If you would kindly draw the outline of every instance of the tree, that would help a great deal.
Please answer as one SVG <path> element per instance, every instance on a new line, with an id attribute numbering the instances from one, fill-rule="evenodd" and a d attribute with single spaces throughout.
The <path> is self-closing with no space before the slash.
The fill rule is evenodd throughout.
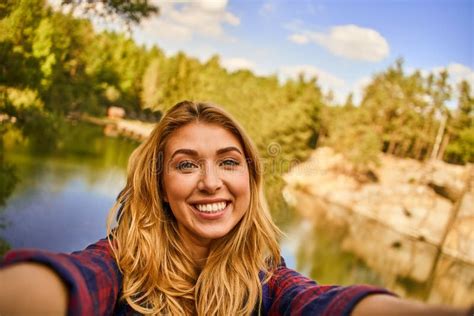
<path id="1" fill-rule="evenodd" d="M 474 162 L 474 98 L 471 93 L 471 87 L 467 81 L 463 81 L 458 85 L 459 95 L 457 108 L 452 121 L 450 134 L 452 135 L 446 149 L 446 159 L 450 162 L 461 164 Z"/>
<path id="2" fill-rule="evenodd" d="M 448 82 L 448 74 L 447 70 L 444 70 L 439 73 L 439 75 L 434 82 L 434 84 L 430 86 L 428 92 L 431 97 L 432 107 L 435 115 L 439 117 L 439 126 L 435 138 L 433 142 L 433 147 L 431 151 L 431 159 L 437 159 L 438 157 L 441 144 L 442 141 L 445 136 L 445 132 L 446 124 L 449 118 L 449 112 L 446 106 L 446 101 L 450 100 L 451 94 L 451 88 Z"/>
<path id="3" fill-rule="evenodd" d="M 126 24 L 134 23 L 138 23 L 143 19 L 159 13 L 159 7 L 146 0 L 70 0 L 63 0 L 61 5 L 71 5 L 73 9 L 77 9 L 81 10 L 85 13 L 91 13 L 100 16 L 116 16 L 123 20 Z"/>
<path id="4" fill-rule="evenodd" d="M 45 5 L 43 0 L 19 1 L 9 0 L 0 4 L 0 30 L 0 59 L 0 85 L 7 86 L 36 88 L 39 83 L 41 76 L 39 69 L 38 61 L 34 58 L 31 51 L 34 40 L 34 32 L 41 20 L 46 14 Z"/>
<path id="5" fill-rule="evenodd" d="M 363 98 L 361 102 L 360 110 L 366 112 L 368 124 L 372 125 L 374 130 L 380 135 L 382 142 L 384 151 L 388 153 L 403 156 L 407 155 L 409 150 L 412 146 L 413 139 L 416 138 L 417 123 L 420 110 L 424 105 L 421 97 L 422 89 L 422 84 L 421 77 L 418 72 L 408 76 L 404 73 L 402 60 L 398 60 L 395 65 L 390 67 L 384 72 L 376 75 L 370 84 L 365 88 Z"/>
<path id="6" fill-rule="evenodd" d="M 347 110 L 351 110 L 355 108 L 355 106 L 353 100 L 353 93 L 349 93 L 344 104 L 344 106 Z"/>

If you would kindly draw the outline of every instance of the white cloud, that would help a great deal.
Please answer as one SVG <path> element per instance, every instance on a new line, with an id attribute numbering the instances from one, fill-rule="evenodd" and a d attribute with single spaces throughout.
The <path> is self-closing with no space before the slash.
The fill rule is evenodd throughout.
<path id="1" fill-rule="evenodd" d="M 142 31 L 153 41 L 156 39 L 164 39 L 180 41 L 187 41 L 191 39 L 194 32 L 189 28 L 185 26 L 168 22 L 163 20 L 157 19 L 151 19 L 143 24 Z"/>
<path id="2" fill-rule="evenodd" d="M 207 11 L 221 11 L 225 10 L 226 7 L 228 2 L 227 0 L 195 0 L 194 2 L 196 3 L 202 8 Z"/>
<path id="3" fill-rule="evenodd" d="M 314 32 L 306 30 L 301 30 L 291 35 L 289 39 L 298 44 L 305 44 L 309 42 L 315 43 L 324 47 L 335 55 L 350 59 L 374 62 L 380 61 L 389 55 L 390 48 L 385 38 L 379 33 L 372 29 L 360 27 L 352 24 L 332 27 L 328 32 Z"/>
<path id="4" fill-rule="evenodd" d="M 303 34 L 293 34 L 288 37 L 288 39 L 291 41 L 297 44 L 306 44 L 310 41 L 309 37 Z"/>
<path id="5" fill-rule="evenodd" d="M 240 69 L 255 70 L 256 66 L 256 63 L 250 60 L 243 58 L 223 58 L 221 62 L 222 66 L 226 68 L 227 70 L 232 72 Z"/>
<path id="6" fill-rule="evenodd" d="M 227 4 L 227 0 L 200 0 L 189 2 L 166 2 L 159 4 L 160 10 L 160 16 L 151 18 L 146 20 L 141 23 L 142 30 L 145 34 L 145 36 L 154 39 L 158 39 L 162 38 L 180 41 L 187 41 L 193 38 L 193 36 L 198 35 L 225 40 L 233 40 L 229 36 L 225 34 L 224 25 L 237 26 L 240 24 L 240 19 L 235 15 L 226 9 Z"/>
<path id="7" fill-rule="evenodd" d="M 229 12 L 225 12 L 224 19 L 224 21 L 233 26 L 238 26 L 240 23 L 240 19 L 236 16 L 233 14 Z"/>

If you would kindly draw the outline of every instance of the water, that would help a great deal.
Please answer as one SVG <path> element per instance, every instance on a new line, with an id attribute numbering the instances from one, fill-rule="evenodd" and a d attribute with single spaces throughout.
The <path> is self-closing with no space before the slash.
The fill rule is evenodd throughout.
<path id="1" fill-rule="evenodd" d="M 381 286 L 389 289 L 402 297 L 406 297 L 426 302 L 464 307 L 472 303 L 474 291 L 474 265 L 444 253 L 440 254 L 436 246 L 422 239 L 403 234 L 380 222 L 335 204 L 331 204 L 322 199 L 318 199 L 302 190 L 295 190 L 293 198 L 297 201 L 297 211 L 307 220 L 300 220 L 287 235 L 294 239 L 291 248 L 296 255 L 296 269 L 323 283 L 349 285 L 347 284 L 367 283 Z"/>
<path id="2" fill-rule="evenodd" d="M 13 248 L 40 248 L 53 251 L 68 252 L 81 249 L 106 235 L 106 217 L 118 194 L 125 183 L 125 173 L 128 156 L 138 144 L 124 139 L 105 138 L 100 127 L 82 124 L 78 126 L 70 126 L 67 136 L 62 139 L 61 150 L 47 154 L 32 154 L 26 146 L 18 145 L 6 151 L 6 161 L 14 165 L 16 176 L 19 180 L 12 194 L 6 201 L 6 205 L 0 209 L 0 218 L 4 228 L 0 230 L 0 237 Z"/>

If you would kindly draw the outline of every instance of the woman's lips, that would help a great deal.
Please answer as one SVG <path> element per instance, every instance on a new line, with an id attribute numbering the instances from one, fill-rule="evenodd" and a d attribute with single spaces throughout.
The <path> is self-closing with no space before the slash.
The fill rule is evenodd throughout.
<path id="1" fill-rule="evenodd" d="M 209 220 L 218 219 L 222 217 L 230 207 L 231 203 L 231 202 L 227 201 L 226 202 L 210 203 L 208 203 L 206 207 L 204 204 L 193 204 L 192 207 L 194 213 L 200 218 Z M 218 204 L 221 203 L 225 203 L 225 207 L 223 208 L 220 207 L 215 210 L 212 207 L 213 204 Z"/>

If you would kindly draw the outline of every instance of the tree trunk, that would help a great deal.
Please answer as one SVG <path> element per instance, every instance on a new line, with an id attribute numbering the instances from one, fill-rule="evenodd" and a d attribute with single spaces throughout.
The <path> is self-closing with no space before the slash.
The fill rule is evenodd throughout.
<path id="1" fill-rule="evenodd" d="M 396 144 L 395 140 L 391 139 L 390 140 L 389 145 L 387 150 L 387 154 L 393 154 L 394 151 L 396 147 Z"/>
<path id="2" fill-rule="evenodd" d="M 442 118 L 433 147 L 433 149 L 431 153 L 431 159 L 434 160 L 438 159 L 438 155 L 440 150 L 441 143 L 443 139 L 444 134 L 447 120 L 447 114 L 444 114 Z"/>
<path id="3" fill-rule="evenodd" d="M 422 160 L 423 159 L 422 155 L 424 146 L 424 142 L 421 140 L 421 136 L 417 136 L 419 137 L 417 138 L 414 146 L 414 158 L 418 160 Z"/>
<path id="4" fill-rule="evenodd" d="M 449 216 L 447 223 L 444 228 L 439 245 L 437 248 L 437 251 L 432 268 L 431 267 L 430 277 L 428 281 L 428 288 L 432 289 L 433 281 L 433 277 L 439 263 L 443 248 L 449 233 L 453 228 L 459 213 L 464 196 L 470 191 L 471 187 L 472 179 L 472 175 L 474 170 L 472 166 L 468 166 L 463 177 L 464 186 L 457 200 L 452 207 Z"/>
<path id="5" fill-rule="evenodd" d="M 429 142 L 425 142 L 423 138 L 427 134 L 429 139 L 430 129 L 430 125 L 431 126 L 429 119 L 425 117 L 423 123 L 423 127 L 420 134 L 416 137 L 416 141 L 414 147 L 414 155 L 415 159 L 420 160 L 424 160 L 425 158 L 423 154 L 425 147 L 429 146 Z"/>
<path id="6" fill-rule="evenodd" d="M 447 145 L 449 144 L 450 138 L 450 134 L 448 133 L 447 132 L 444 136 L 443 141 L 441 145 L 440 150 L 438 155 L 438 159 L 441 160 L 443 160 L 445 151 L 446 151 Z"/>
<path id="7" fill-rule="evenodd" d="M 406 138 L 402 144 L 401 156 L 404 157 L 408 157 L 409 155 L 409 149 L 411 144 L 411 140 Z"/>

